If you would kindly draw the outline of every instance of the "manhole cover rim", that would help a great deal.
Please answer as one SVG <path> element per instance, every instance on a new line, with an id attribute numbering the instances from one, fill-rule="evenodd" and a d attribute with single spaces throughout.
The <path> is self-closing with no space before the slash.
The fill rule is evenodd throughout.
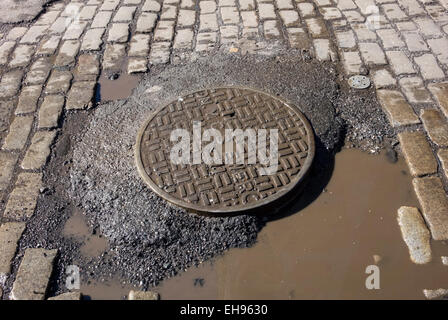
<path id="1" fill-rule="evenodd" d="M 300 171 L 288 186 L 283 188 L 275 194 L 268 197 L 269 201 L 265 199 L 261 199 L 249 205 L 247 204 L 242 208 L 222 207 L 224 208 L 204 208 L 203 206 L 183 201 L 176 198 L 164 191 L 156 184 L 152 180 L 146 172 L 141 155 L 141 142 L 145 131 L 148 125 L 159 112 L 170 104 L 169 101 L 162 105 L 151 111 L 149 116 L 143 123 L 137 133 L 137 137 L 134 155 L 138 173 L 150 190 L 166 201 L 186 210 L 190 210 L 201 213 L 223 214 L 228 213 L 230 214 L 248 211 L 260 208 L 274 202 L 287 194 L 291 191 L 300 187 L 309 172 L 315 156 L 315 140 L 314 131 L 309 121 L 299 108 L 284 99 L 270 93 L 249 87 L 226 85 L 224 86 L 219 86 L 203 88 L 199 88 L 193 91 L 189 91 L 178 95 L 178 99 L 204 90 L 234 89 L 249 90 L 268 96 L 279 101 L 292 110 L 298 115 L 304 126 L 308 134 L 308 155 Z M 172 99 L 171 102 L 176 101 Z"/>

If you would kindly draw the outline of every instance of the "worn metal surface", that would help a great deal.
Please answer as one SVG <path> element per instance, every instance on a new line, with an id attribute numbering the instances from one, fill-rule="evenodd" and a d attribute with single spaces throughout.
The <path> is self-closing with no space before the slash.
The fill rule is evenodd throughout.
<path id="1" fill-rule="evenodd" d="M 158 109 L 143 126 L 138 135 L 136 147 L 136 159 L 139 172 L 151 189 L 165 199 L 179 206 L 201 212 L 223 213 L 238 212 L 257 208 L 276 200 L 301 183 L 311 165 L 315 150 L 313 131 L 305 117 L 298 109 L 271 95 L 251 89 L 230 87 L 199 91 L 180 98 L 168 105 Z M 225 129 L 278 129 L 278 169 L 276 174 L 261 176 L 259 172 L 260 165 L 258 157 L 256 164 L 229 164 L 215 165 L 197 164 L 175 165 L 170 160 L 170 149 L 175 144 L 169 141 L 172 130 L 180 128 L 187 129 L 193 137 L 193 121 L 201 121 L 203 131 L 210 128 Z"/>
<path id="2" fill-rule="evenodd" d="M 370 79 L 368 77 L 361 75 L 356 75 L 349 78 L 348 82 L 351 87 L 357 89 L 365 89 L 369 87 L 371 83 Z"/>

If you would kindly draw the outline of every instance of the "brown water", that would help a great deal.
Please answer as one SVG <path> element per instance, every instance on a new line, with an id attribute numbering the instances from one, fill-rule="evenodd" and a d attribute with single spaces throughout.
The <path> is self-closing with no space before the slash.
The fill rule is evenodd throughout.
<path id="1" fill-rule="evenodd" d="M 396 220 L 397 210 L 400 206 L 419 206 L 411 186 L 411 179 L 404 161 L 400 158 L 396 164 L 387 161 L 385 155 L 370 155 L 355 149 L 346 149 L 336 155 L 334 172 L 326 189 L 313 203 L 296 213 L 284 218 L 269 222 L 260 234 L 256 245 L 246 249 L 233 249 L 213 261 L 204 263 L 198 268 L 194 267 L 175 277 L 164 281 L 157 289 L 163 299 L 423 299 L 422 289 L 448 288 L 448 267 L 442 265 L 440 255 L 448 255 L 448 244 L 432 242 L 433 261 L 426 265 L 415 265 L 410 260 L 407 248 L 403 240 Z M 367 266 L 375 264 L 374 256 L 379 256 L 380 260 L 377 264 L 380 270 L 380 290 L 366 290 L 365 283 L 368 274 L 364 273 Z"/>
<path id="2" fill-rule="evenodd" d="M 98 257 L 108 249 L 108 243 L 106 239 L 101 235 L 95 234 L 91 231 L 86 222 L 84 215 L 75 209 L 73 214 L 67 221 L 64 227 L 63 234 L 65 237 L 69 237 L 74 239 L 78 242 L 82 243 L 80 250 L 82 255 L 89 258 L 94 257 Z"/>
<path id="3" fill-rule="evenodd" d="M 120 74 L 119 78 L 115 80 L 111 80 L 104 74 L 100 76 L 97 92 L 97 100 L 103 102 L 129 98 L 128 97 L 132 94 L 133 89 L 136 87 L 141 79 L 141 76 L 137 75 L 130 75 L 124 72 Z"/>

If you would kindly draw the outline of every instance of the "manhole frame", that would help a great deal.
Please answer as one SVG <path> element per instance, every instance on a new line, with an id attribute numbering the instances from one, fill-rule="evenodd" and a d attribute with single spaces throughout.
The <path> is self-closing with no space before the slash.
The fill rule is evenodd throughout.
<path id="1" fill-rule="evenodd" d="M 193 91 L 188 91 L 177 96 L 177 99 L 205 90 L 232 89 L 250 90 L 268 96 L 279 101 L 289 108 L 296 112 L 303 124 L 308 134 L 308 147 L 309 149 L 307 158 L 299 173 L 288 186 L 283 188 L 275 194 L 270 196 L 266 199 L 257 201 L 251 205 L 247 205 L 243 208 L 238 208 L 226 207 L 219 209 L 208 208 L 206 211 L 203 206 L 185 202 L 172 196 L 157 186 L 147 174 L 142 161 L 140 145 L 146 129 L 149 124 L 158 113 L 174 100 L 170 100 L 165 104 L 150 111 L 150 115 L 143 123 L 137 133 L 136 144 L 134 148 L 134 157 L 139 175 L 150 189 L 154 193 L 167 202 L 189 211 L 208 214 L 208 213 L 221 215 L 242 213 L 247 212 L 252 212 L 257 209 L 274 203 L 294 190 L 301 190 L 305 179 L 310 171 L 310 169 L 315 157 L 315 136 L 314 131 L 309 121 L 300 109 L 284 99 L 270 93 L 244 86 L 222 85 L 224 86 L 218 86 L 202 88 L 198 88 Z"/>

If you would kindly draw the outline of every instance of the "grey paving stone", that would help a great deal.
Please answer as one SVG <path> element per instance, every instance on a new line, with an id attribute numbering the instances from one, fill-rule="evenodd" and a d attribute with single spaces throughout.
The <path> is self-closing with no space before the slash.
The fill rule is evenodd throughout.
<path id="1" fill-rule="evenodd" d="M 27 172 L 19 174 L 15 186 L 9 197 L 4 213 L 4 217 L 18 221 L 27 219 L 33 215 L 36 205 L 39 191 L 42 186 L 42 173 L 28 173 Z"/>
<path id="2" fill-rule="evenodd" d="M 382 65 L 386 64 L 386 58 L 384 53 L 380 46 L 376 43 L 359 43 L 359 47 L 361 54 L 362 57 L 366 65 Z"/>
<path id="3" fill-rule="evenodd" d="M 0 191 L 5 191 L 12 183 L 11 179 L 12 179 L 14 168 L 17 162 L 18 156 L 17 154 L 9 153 L 11 152 L 0 151 Z M 1 231 L 0 233 L 0 238 L 1 236 Z M 0 249 L 1 251 L 1 246 Z"/>
<path id="4" fill-rule="evenodd" d="M 448 65 L 448 39 L 446 38 L 441 38 L 439 39 L 428 39 L 427 42 L 429 45 L 432 51 L 440 62 L 441 63 L 445 65 Z"/>
<path id="5" fill-rule="evenodd" d="M 345 51 L 347 52 L 342 52 L 342 60 L 345 71 L 348 75 L 354 74 L 358 74 L 360 73 L 363 66 L 361 59 L 358 52 L 354 51 Z"/>
<path id="6" fill-rule="evenodd" d="M 209 32 L 205 33 L 199 33 L 197 37 L 197 43 L 196 41 L 195 51 L 200 52 L 204 52 L 209 51 L 213 49 L 216 43 L 217 37 L 217 33 L 215 32 Z"/>
<path id="7" fill-rule="evenodd" d="M 113 19 L 113 22 L 128 22 L 132 21 L 137 7 L 133 6 L 123 6 L 119 8 L 115 15 Z"/>
<path id="8" fill-rule="evenodd" d="M 142 11 L 149 11 L 158 12 L 161 10 L 161 6 L 160 5 L 157 1 L 153 0 L 146 0 L 142 8 Z"/>
<path id="9" fill-rule="evenodd" d="M 57 296 L 48 298 L 47 300 L 65 301 L 76 300 L 81 300 L 81 293 L 79 292 L 66 292 L 68 293 L 64 293 Z"/>
<path id="10" fill-rule="evenodd" d="M 446 120 L 440 113 L 437 109 L 421 109 L 421 113 L 420 116 L 422 120 L 425 130 L 430 138 L 436 145 L 444 147 L 448 146 L 448 124 Z"/>
<path id="11" fill-rule="evenodd" d="M 9 31 L 7 37 L 6 35 L 6 40 L 12 41 L 16 41 L 18 40 L 27 32 L 28 28 L 24 27 L 14 27 Z"/>
<path id="12" fill-rule="evenodd" d="M 417 264 L 424 264 L 429 263 L 432 259 L 432 255 L 430 243 L 431 235 L 418 209 L 413 207 L 407 207 L 403 206 L 398 209 L 398 215 L 397 219 L 400 227 L 402 236 L 409 250 L 411 261 Z"/>
<path id="13" fill-rule="evenodd" d="M 160 20 L 175 20 L 177 15 L 177 7 L 172 5 L 168 5 L 165 3 L 162 8 L 162 11 L 160 16 Z"/>
<path id="14" fill-rule="evenodd" d="M 174 35 L 174 23 L 171 21 L 159 21 L 159 22 L 155 31 L 154 36 L 154 40 L 157 41 L 171 41 Z"/>
<path id="15" fill-rule="evenodd" d="M 418 77 L 406 77 L 408 78 L 403 78 L 398 81 L 404 93 L 408 100 L 412 103 L 432 103 L 431 97 L 428 91 L 424 86 L 422 79 Z"/>
<path id="16" fill-rule="evenodd" d="M 418 66 L 423 79 L 428 80 L 433 80 L 446 78 L 445 77 L 443 70 L 439 67 L 435 58 L 432 54 L 424 54 L 421 56 L 413 58 L 415 62 Z"/>
<path id="17" fill-rule="evenodd" d="M 180 29 L 182 30 L 178 30 L 176 36 L 174 40 L 173 48 L 179 50 L 190 50 L 192 49 L 193 39 L 194 34 L 192 30 L 188 29 Z"/>
<path id="18" fill-rule="evenodd" d="M 97 82 L 91 81 L 79 81 L 73 83 L 72 87 L 69 92 L 66 105 L 66 110 L 73 110 L 90 108 L 92 105 L 92 101 L 94 94 L 94 90 Z"/>
<path id="19" fill-rule="evenodd" d="M 411 107 L 407 102 L 404 97 L 399 91 L 391 90 L 378 90 L 377 95 L 380 103 L 387 116 L 389 121 L 393 127 L 395 127 L 420 123 L 420 120 Z"/>
<path id="20" fill-rule="evenodd" d="M 100 50 L 103 43 L 103 42 L 102 38 L 104 34 L 106 29 L 104 28 L 98 28 L 96 29 L 92 29 L 88 30 L 85 34 L 82 42 L 81 49 L 83 51 L 96 51 Z"/>
<path id="21" fill-rule="evenodd" d="M 0 65 L 4 65 L 7 64 L 8 60 L 9 57 L 16 43 L 12 41 L 7 41 L 0 45 Z"/>
<path id="22" fill-rule="evenodd" d="M 115 69 L 119 70 L 126 53 L 126 46 L 122 44 L 108 44 L 105 49 L 104 54 L 102 66 L 104 70 L 110 70 Z"/>
<path id="23" fill-rule="evenodd" d="M 99 56 L 95 54 L 82 54 L 78 57 L 78 61 L 75 70 L 74 74 L 76 80 L 85 79 L 93 79 L 93 81 L 96 81 L 97 76 L 100 72 L 100 67 Z"/>
<path id="24" fill-rule="evenodd" d="M 157 14 L 152 12 L 142 12 L 142 13 L 138 19 L 136 28 L 137 32 L 147 33 L 152 32 L 155 26 L 157 19 Z"/>
<path id="25" fill-rule="evenodd" d="M 15 115 L 20 115 L 29 113 L 33 113 L 37 108 L 38 100 L 41 94 L 42 89 L 42 85 L 29 85 L 31 86 L 26 86 L 22 88 L 19 98 L 17 107 L 15 111 Z"/>
<path id="26" fill-rule="evenodd" d="M 410 170 L 411 176 L 421 176 L 429 174 L 437 173 L 437 162 L 435 158 L 431 148 L 425 135 L 423 132 L 418 131 L 410 132 L 406 131 L 398 134 L 398 136 L 400 143 L 401 149 Z"/>
<path id="27" fill-rule="evenodd" d="M 56 34 L 57 35 L 62 35 L 66 30 L 69 25 L 70 25 L 71 19 L 70 19 L 66 17 L 59 17 L 50 27 L 48 30 L 48 33 L 52 35 Z"/>
<path id="28" fill-rule="evenodd" d="M 152 64 L 163 64 L 168 62 L 170 57 L 170 42 L 156 42 L 152 44 L 150 53 L 149 62 Z"/>
<path id="29" fill-rule="evenodd" d="M 11 298 L 14 300 L 43 300 L 45 297 L 49 281 L 53 268 L 53 262 L 57 254 L 58 250 L 47 250 L 39 248 L 40 249 L 26 249 L 24 256 L 18 270 L 11 293 Z"/>
<path id="30" fill-rule="evenodd" d="M 129 292 L 128 299 L 129 300 L 159 300 L 159 294 L 155 292 L 149 291 L 136 291 L 132 290 Z"/>
<path id="31" fill-rule="evenodd" d="M 128 60 L 128 74 L 140 73 L 147 72 L 148 68 L 148 62 L 146 57 L 130 57 Z"/>
<path id="32" fill-rule="evenodd" d="M 439 288 L 437 289 L 423 289 L 423 293 L 428 300 L 437 300 L 442 299 L 446 300 L 448 297 L 448 289 Z"/>
<path id="33" fill-rule="evenodd" d="M 63 43 L 61 47 L 58 55 L 55 61 L 55 67 L 59 67 L 67 66 L 75 63 L 75 58 L 79 50 L 80 46 L 80 42 L 75 40 L 68 40 Z"/>
<path id="34" fill-rule="evenodd" d="M 99 11 L 96 15 L 92 22 L 90 28 L 106 28 L 110 21 L 112 16 L 112 12 L 110 11 Z"/>
<path id="35" fill-rule="evenodd" d="M 11 263 L 14 257 L 17 250 L 18 243 L 25 228 L 25 223 L 19 222 L 7 222 L 0 225 L 0 284 L 4 284 L 7 276 L 11 273 Z"/>
<path id="36" fill-rule="evenodd" d="M 130 42 L 130 48 L 128 54 L 128 56 L 141 57 L 147 57 L 149 52 L 150 47 L 149 42 L 150 44 L 150 35 L 148 34 L 135 34 L 132 38 Z"/>
<path id="37" fill-rule="evenodd" d="M 100 8 L 100 11 L 115 11 L 118 6 L 120 2 L 120 0 L 104 0 L 104 2 Z"/>
<path id="38" fill-rule="evenodd" d="M 439 83 L 432 83 L 428 85 L 428 88 L 434 96 L 440 108 L 445 116 L 446 117 L 448 117 L 448 82 L 443 82 Z"/>
<path id="39" fill-rule="evenodd" d="M 67 29 L 62 39 L 65 40 L 78 40 L 84 32 L 89 22 L 85 21 L 74 20 L 70 26 Z"/>
<path id="40" fill-rule="evenodd" d="M 434 240 L 448 240 L 448 201 L 440 178 L 433 176 L 430 177 L 414 178 L 413 181 L 413 185 L 418 199 L 422 208 L 422 212 Z"/>
<path id="41" fill-rule="evenodd" d="M 302 2 L 301 3 L 297 3 L 297 7 L 299 11 L 302 18 L 307 18 L 315 16 L 315 11 L 314 7 L 312 3 Z"/>
<path id="42" fill-rule="evenodd" d="M 47 56 L 54 55 L 60 43 L 61 39 L 61 37 L 57 35 L 52 35 L 54 36 L 51 36 L 47 39 L 43 40 L 40 45 L 37 49 L 36 54 L 39 55 L 45 55 Z"/>
<path id="43" fill-rule="evenodd" d="M 78 19 L 83 20 L 91 20 L 94 18 L 97 8 L 97 6 L 84 6 L 81 10 L 78 16 Z"/>
<path id="44" fill-rule="evenodd" d="M 328 38 L 328 32 L 326 28 L 325 24 L 323 20 L 319 18 L 310 18 L 305 20 L 307 26 L 310 33 L 313 38 Z"/>
<path id="45" fill-rule="evenodd" d="M 389 86 L 393 86 L 397 83 L 395 78 L 390 74 L 388 70 L 384 69 L 380 69 L 373 72 L 373 79 L 375 87 L 378 89 L 384 88 Z"/>
<path id="46" fill-rule="evenodd" d="M 48 26 L 33 26 L 28 29 L 28 30 L 22 38 L 21 37 L 20 43 L 23 44 L 34 44 L 38 43 L 40 39 L 45 33 L 45 32 L 48 28 Z"/>
<path id="47" fill-rule="evenodd" d="M 39 111 L 38 122 L 38 129 L 50 129 L 58 127 L 59 118 L 61 116 L 65 100 L 64 96 L 60 95 L 49 95 L 45 97 L 45 98 L 41 106 Z"/>
<path id="48" fill-rule="evenodd" d="M 47 26 L 52 24 L 56 20 L 59 15 L 60 12 L 58 11 L 47 11 L 39 17 L 39 19 L 33 24 L 36 26 Z"/>
<path id="49" fill-rule="evenodd" d="M 395 75 L 407 74 L 411 74 L 416 72 L 411 62 L 407 56 L 401 51 L 386 51 L 386 54 L 392 69 Z"/>
<path id="50" fill-rule="evenodd" d="M 23 75 L 23 71 L 19 70 L 8 72 L 4 74 L 3 75 L 0 82 L 0 98 L 9 98 L 17 95 L 18 92 L 20 87 Z"/>
<path id="51" fill-rule="evenodd" d="M 27 74 L 25 81 L 26 84 L 41 84 L 45 83 L 48 78 L 52 65 L 51 60 L 47 57 L 41 57 L 34 62 L 30 68 L 29 72 Z"/>
<path id="52" fill-rule="evenodd" d="M 45 90 L 46 94 L 66 93 L 68 90 L 70 86 L 71 81 L 73 77 L 71 72 L 69 71 L 53 70 L 49 79 L 46 86 Z"/>
<path id="53" fill-rule="evenodd" d="M 50 147 L 56 135 L 56 131 L 37 131 L 34 135 L 31 141 L 31 145 L 29 146 L 27 151 L 23 159 L 21 164 L 21 168 L 25 170 L 36 170 L 40 169 L 45 165 L 50 154 Z M 39 113 L 39 122 L 42 123 L 49 124 L 53 119 L 49 115 L 48 104 L 44 106 L 45 110 Z M 41 116 L 48 116 L 48 118 L 44 120 Z M 49 102 L 47 99 L 47 103 Z"/>
<path id="54" fill-rule="evenodd" d="M 30 132 L 33 121 L 33 116 L 16 116 L 10 126 L 9 132 L 4 142 L 3 149 L 6 150 L 22 150 L 25 145 Z"/>
<path id="55" fill-rule="evenodd" d="M 219 29 L 218 28 L 218 26 L 217 17 L 215 13 L 212 13 L 208 14 L 201 14 L 199 18 L 200 23 L 199 28 L 199 32 L 211 31 Z"/>
<path id="56" fill-rule="evenodd" d="M 201 1 L 199 2 L 200 8 L 200 12 L 201 14 L 214 13 L 216 12 L 216 2 L 214 1 Z"/>
<path id="57" fill-rule="evenodd" d="M 422 37 L 416 32 L 412 31 L 408 32 L 406 32 L 402 33 L 403 36 L 409 50 L 410 51 L 412 52 L 429 51 L 429 49 Z"/>
<path id="58" fill-rule="evenodd" d="M 12 58 L 9 64 L 10 68 L 25 67 L 28 65 L 34 53 L 34 47 L 30 45 L 18 45 L 12 54 Z"/>
<path id="59" fill-rule="evenodd" d="M 282 20 L 284 25 L 287 27 L 299 27 L 301 24 L 301 22 L 298 14 L 297 11 L 291 10 L 283 10 L 278 12 Z"/>
<path id="60" fill-rule="evenodd" d="M 124 43 L 128 41 L 129 35 L 129 24 L 127 23 L 114 23 L 110 29 L 109 31 L 108 42 Z"/>
<path id="61" fill-rule="evenodd" d="M 221 7 L 220 10 L 221 17 L 225 25 L 234 24 L 238 24 L 240 20 L 238 9 L 235 7 Z"/>
<path id="62" fill-rule="evenodd" d="M 259 16 L 260 20 L 272 19 L 276 19 L 275 9 L 273 4 L 269 3 L 258 3 L 258 8 Z"/>
<path id="63" fill-rule="evenodd" d="M 356 42 L 353 31 L 351 30 L 347 30 L 349 31 L 336 31 L 335 34 L 337 40 L 338 46 L 338 47 L 343 48 L 350 49 L 356 47 Z"/>

